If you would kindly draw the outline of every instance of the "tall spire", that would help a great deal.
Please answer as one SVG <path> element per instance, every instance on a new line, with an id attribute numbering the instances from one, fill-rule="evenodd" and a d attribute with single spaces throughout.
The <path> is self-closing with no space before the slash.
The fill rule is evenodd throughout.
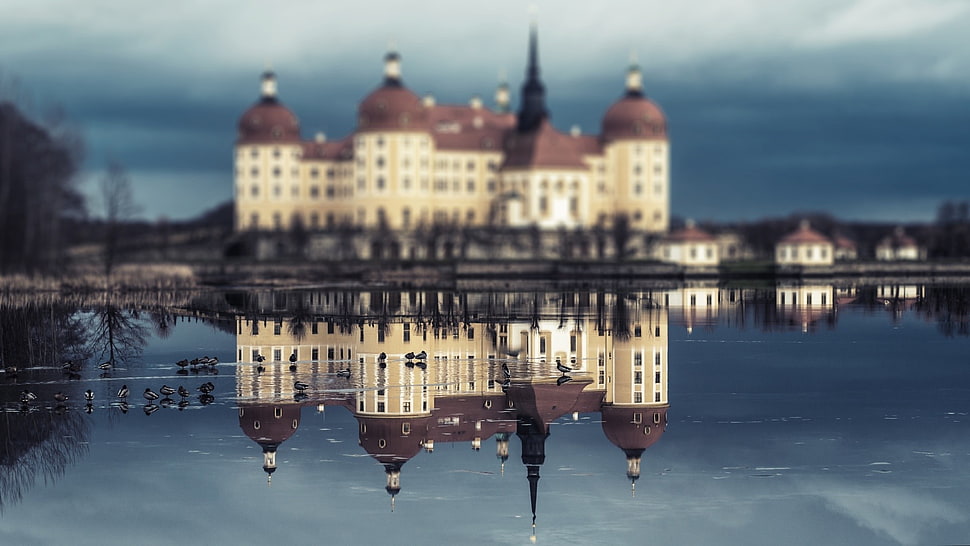
<path id="1" fill-rule="evenodd" d="M 526 79 L 522 87 L 522 101 L 518 115 L 518 122 L 517 127 L 519 132 L 527 132 L 535 130 L 548 116 L 545 104 L 545 89 L 539 75 L 537 24 L 533 21 L 530 28 L 528 59 L 528 64 L 526 72 Z"/>

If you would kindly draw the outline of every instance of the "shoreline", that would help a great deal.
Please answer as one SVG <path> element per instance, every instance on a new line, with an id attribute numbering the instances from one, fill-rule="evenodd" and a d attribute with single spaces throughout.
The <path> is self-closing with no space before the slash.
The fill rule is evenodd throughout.
<path id="1" fill-rule="evenodd" d="M 970 262 L 848 262 L 822 267 L 782 267 L 763 262 L 731 263 L 715 267 L 689 267 L 646 261 L 609 262 L 568 260 L 460 261 L 358 261 L 333 262 L 264 262 L 230 261 L 193 263 L 146 263 L 120 265 L 110 278 L 89 269 L 73 271 L 60 276 L 20 275 L 0 275 L 0 293 L 37 292 L 67 293 L 256 288 L 358 287 L 443 288 L 477 287 L 498 289 L 526 285 L 569 287 L 607 286 L 619 283 L 645 286 L 668 287 L 693 282 L 725 284 L 742 283 L 815 282 L 819 281 L 876 283 L 885 282 L 905 282 L 940 283 L 970 280 Z"/>

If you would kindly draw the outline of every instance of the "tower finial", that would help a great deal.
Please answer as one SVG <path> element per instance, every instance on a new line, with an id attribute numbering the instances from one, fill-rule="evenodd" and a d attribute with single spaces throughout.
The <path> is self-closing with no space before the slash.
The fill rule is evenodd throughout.
<path id="1" fill-rule="evenodd" d="M 642 74 L 637 61 L 637 56 L 635 52 L 631 51 L 630 58 L 630 64 L 627 72 L 626 81 L 626 95 L 629 97 L 643 97 L 643 91 Z"/>
<path id="2" fill-rule="evenodd" d="M 394 47 L 389 47 L 384 59 L 384 84 L 390 86 L 401 86 L 401 58 Z"/>
<path id="3" fill-rule="evenodd" d="M 277 88 L 276 75 L 268 66 L 261 76 L 261 99 L 265 102 L 271 102 L 277 100 Z"/>
<path id="4" fill-rule="evenodd" d="M 499 80 L 494 97 L 498 112 L 504 114 L 510 112 L 510 94 L 505 71 L 504 69 L 499 71 Z"/>

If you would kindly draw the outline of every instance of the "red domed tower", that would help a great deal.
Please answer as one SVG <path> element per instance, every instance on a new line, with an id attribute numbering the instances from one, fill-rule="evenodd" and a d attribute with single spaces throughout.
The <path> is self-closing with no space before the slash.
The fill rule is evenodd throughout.
<path id="1" fill-rule="evenodd" d="M 240 427 L 247 436 L 261 446 L 264 458 L 263 469 L 267 475 L 267 483 L 270 483 L 272 475 L 277 470 L 275 456 L 279 446 L 293 435 L 299 426 L 301 405 L 292 404 L 260 404 L 256 405 L 246 404 L 241 404 L 239 410 L 239 421 Z"/>
<path id="2" fill-rule="evenodd" d="M 299 223 L 305 223 L 302 218 L 299 169 L 302 152 L 299 123 L 296 116 L 278 100 L 276 76 L 272 71 L 265 71 L 261 79 L 261 92 L 259 101 L 246 110 L 239 120 L 235 151 L 235 218 L 237 230 L 281 230 L 288 229 Z"/>
<path id="3" fill-rule="evenodd" d="M 358 415 L 359 431 L 359 445 L 376 460 L 385 467 L 386 481 L 386 490 L 391 497 L 391 509 L 393 512 L 395 496 L 401 491 L 400 479 L 401 469 L 405 463 L 418 454 L 425 443 L 431 418 L 430 416 L 406 417 L 367 417 Z"/>
<path id="4" fill-rule="evenodd" d="M 627 476 L 630 480 L 635 492 L 635 485 L 640 476 L 640 461 L 643 452 L 659 440 L 666 428 L 668 406 L 654 407 L 639 407 L 604 405 L 602 409 L 602 428 L 607 439 L 625 453 L 627 461 Z"/>
<path id="5" fill-rule="evenodd" d="M 628 70 L 624 95 L 610 106 L 603 117 L 600 138 L 603 148 L 607 169 L 613 181 L 612 194 L 613 198 L 612 207 L 616 216 L 625 216 L 633 228 L 656 232 L 667 232 L 669 225 L 669 148 L 666 117 L 658 105 L 643 93 L 642 77 L 639 66 L 634 62 Z"/>

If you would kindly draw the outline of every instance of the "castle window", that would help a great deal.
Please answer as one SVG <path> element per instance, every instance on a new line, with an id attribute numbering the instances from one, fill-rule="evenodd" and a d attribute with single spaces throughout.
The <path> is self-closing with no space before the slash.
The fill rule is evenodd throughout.
<path id="1" fill-rule="evenodd" d="M 278 139 L 282 137 L 282 130 L 278 127 L 273 127 L 271 131 L 271 134 L 274 139 Z"/>
<path id="2" fill-rule="evenodd" d="M 258 168 L 254 167 L 252 167 L 250 173 L 252 177 L 257 177 L 259 173 L 259 172 Z"/>
<path id="3" fill-rule="evenodd" d="M 381 168 L 385 166 L 385 160 L 383 156 L 378 156 L 376 159 L 376 163 L 377 167 Z"/>
<path id="4" fill-rule="evenodd" d="M 273 221 L 274 229 L 278 230 L 282 229 L 282 224 L 281 215 L 278 211 L 273 214 Z"/>
<path id="5" fill-rule="evenodd" d="M 279 177 L 281 174 L 281 169 L 278 167 L 274 167 L 272 173 L 274 177 Z"/>
<path id="6" fill-rule="evenodd" d="M 634 403 L 638 403 L 638 404 L 643 402 L 643 393 L 641 392 L 634 392 Z"/>
<path id="7" fill-rule="evenodd" d="M 259 153 L 258 149 L 255 147 L 253 147 L 250 152 L 251 157 L 255 159 L 256 158 L 258 157 Z"/>
<path id="8" fill-rule="evenodd" d="M 254 198 L 258 197 L 259 193 L 259 186 L 255 184 L 251 186 L 251 194 Z"/>
<path id="9" fill-rule="evenodd" d="M 276 184 L 273 188 L 273 195 L 274 197 L 278 197 L 281 195 L 282 191 L 281 186 L 277 185 Z"/>
<path id="10" fill-rule="evenodd" d="M 467 190 L 470 194 L 475 192 L 475 183 L 474 179 L 469 179 L 467 182 Z"/>
<path id="11" fill-rule="evenodd" d="M 378 190 L 384 190 L 386 185 L 385 177 L 379 176 L 376 181 L 376 185 Z"/>
<path id="12" fill-rule="evenodd" d="M 310 194 L 311 198 L 315 199 L 319 198 L 319 187 L 315 185 L 310 187 Z"/>
<path id="13" fill-rule="evenodd" d="M 280 157 L 281 153 L 279 148 L 274 148 L 272 152 L 272 155 L 273 157 L 278 159 Z"/>

